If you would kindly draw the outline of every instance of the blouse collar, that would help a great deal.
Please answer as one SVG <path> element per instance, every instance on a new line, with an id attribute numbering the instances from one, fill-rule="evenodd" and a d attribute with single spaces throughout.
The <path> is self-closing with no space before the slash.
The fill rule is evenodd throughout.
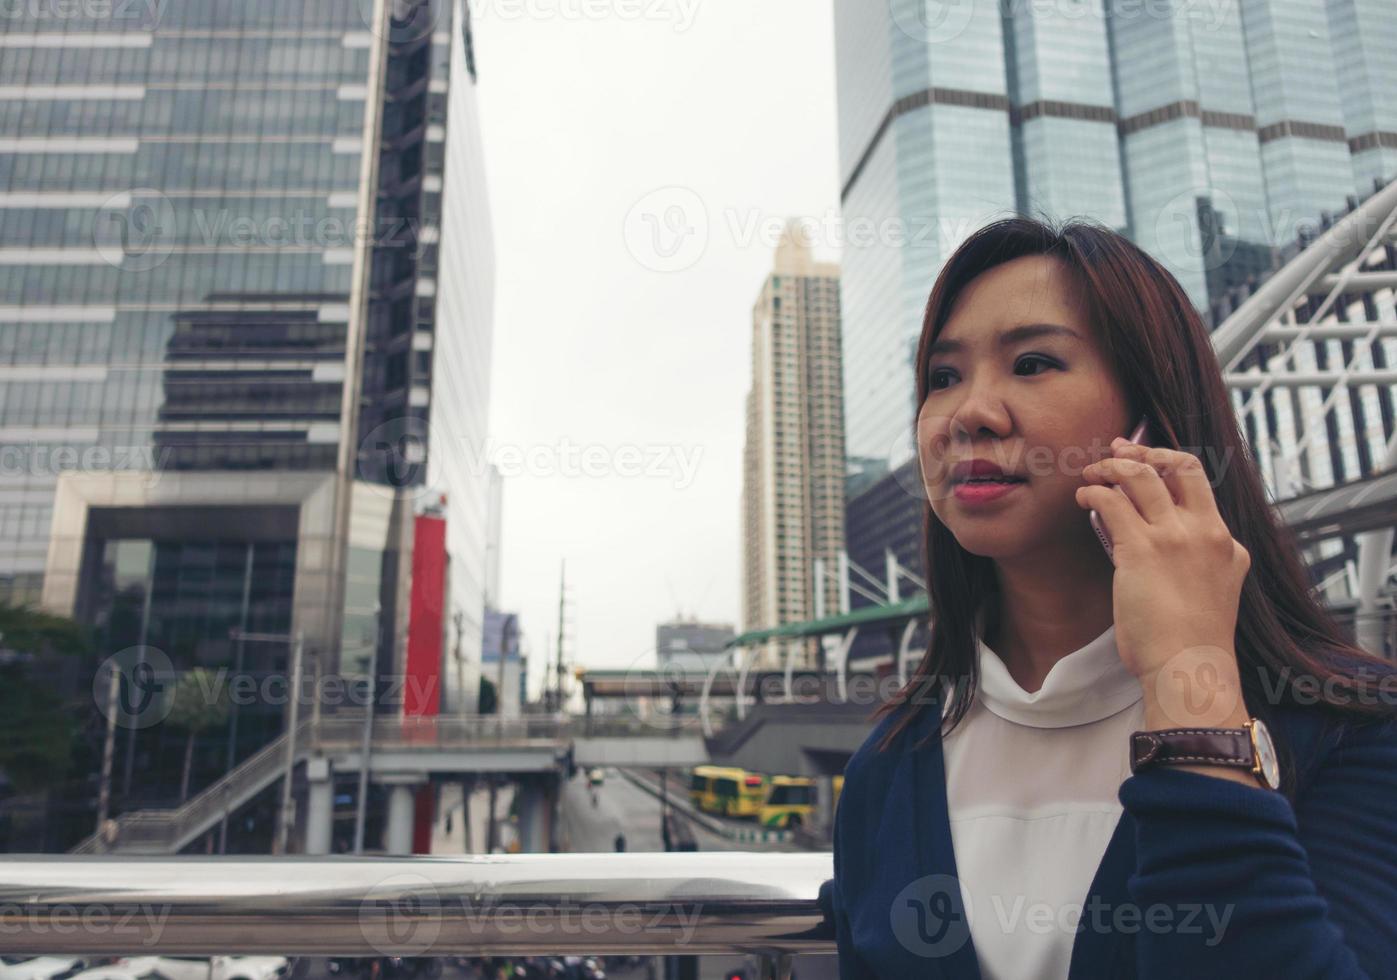
<path id="1" fill-rule="evenodd" d="M 1121 661 L 1115 642 L 1115 628 L 1113 623 L 1099 636 L 1054 663 L 1037 692 L 1027 693 L 1013 678 L 1002 660 L 982 639 L 978 639 L 978 658 L 979 670 L 978 697 L 991 712 L 1013 723 L 1032 727 L 1052 728 L 1086 724 L 1110 717 L 1140 701 L 1143 693 L 1138 680 Z"/>

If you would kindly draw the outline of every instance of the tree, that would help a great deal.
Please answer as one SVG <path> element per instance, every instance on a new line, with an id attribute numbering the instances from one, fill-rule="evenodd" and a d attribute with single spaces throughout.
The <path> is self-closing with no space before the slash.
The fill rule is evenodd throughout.
<path id="1" fill-rule="evenodd" d="M 478 702 L 478 713 L 483 715 L 495 713 L 497 709 L 497 694 L 495 684 L 487 678 L 481 678 Z"/>
<path id="2" fill-rule="evenodd" d="M 218 683 L 215 673 L 201 667 L 184 672 L 175 686 L 169 714 L 166 719 L 169 724 L 187 733 L 180 793 L 181 803 L 188 798 L 194 743 L 198 734 L 210 728 L 226 724 L 229 710 L 226 686 Z"/>
<path id="3" fill-rule="evenodd" d="M 59 679 L 70 679 L 83 668 L 80 661 L 93 651 L 88 632 L 73 620 L 18 606 L 0 605 L 0 766 L 17 792 L 27 793 L 45 789 L 62 781 L 71 767 L 74 741 L 78 732 L 68 703 L 75 692 L 60 689 Z"/>

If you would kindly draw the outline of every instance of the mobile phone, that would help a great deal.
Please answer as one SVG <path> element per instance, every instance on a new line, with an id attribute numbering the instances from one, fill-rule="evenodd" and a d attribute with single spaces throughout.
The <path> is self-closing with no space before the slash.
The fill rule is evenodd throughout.
<path id="1" fill-rule="evenodd" d="M 1091 525 L 1107 554 L 1114 564 L 1114 557 L 1112 543 L 1103 523 L 1095 509 L 1090 509 L 1089 516 Z M 1148 431 L 1148 417 L 1142 415 L 1128 439 L 1132 443 L 1142 445 L 1150 445 L 1145 438 Z"/>

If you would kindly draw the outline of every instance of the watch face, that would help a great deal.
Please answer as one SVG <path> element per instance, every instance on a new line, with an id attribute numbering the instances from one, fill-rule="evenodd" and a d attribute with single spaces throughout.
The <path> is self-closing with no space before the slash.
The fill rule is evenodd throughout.
<path id="1" fill-rule="evenodd" d="M 1262 778 L 1270 788 L 1277 789 L 1280 785 L 1279 763 L 1273 742 L 1268 729 L 1260 719 L 1254 719 L 1250 726 L 1252 740 Z"/>

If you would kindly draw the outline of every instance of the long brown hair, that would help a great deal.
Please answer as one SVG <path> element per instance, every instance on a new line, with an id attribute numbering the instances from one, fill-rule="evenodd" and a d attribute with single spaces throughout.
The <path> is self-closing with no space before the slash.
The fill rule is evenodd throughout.
<path id="1" fill-rule="evenodd" d="M 1374 695 L 1380 679 L 1397 671 L 1397 667 L 1356 647 L 1314 595 L 1293 534 L 1270 505 L 1243 436 L 1204 323 L 1176 279 L 1153 258 L 1120 234 L 1090 220 L 1070 220 L 1057 228 L 1032 218 L 1014 217 L 992 223 L 971 235 L 948 260 L 930 293 L 916 356 L 916 402 L 919 409 L 929 393 L 928 348 L 942 329 L 959 294 L 978 274 L 1022 256 L 1052 256 L 1067 267 L 1103 353 L 1132 402 L 1130 418 L 1149 415 L 1152 444 L 1199 453 L 1213 487 L 1218 507 L 1231 533 L 1250 553 L 1251 565 L 1241 594 L 1235 640 L 1245 699 L 1253 714 L 1264 718 L 1281 704 L 1313 704 L 1327 712 L 1327 723 L 1397 716 L 1397 707 Z M 978 681 L 976 617 L 993 613 L 998 587 L 993 560 L 967 552 L 926 503 L 923 541 L 931 620 L 927 650 L 910 679 L 871 715 L 873 719 L 902 710 L 877 747 L 887 749 L 921 712 L 942 701 L 942 684 L 949 684 L 942 721 L 943 734 L 957 726 L 971 706 Z M 1298 679 L 1306 685 L 1299 699 L 1294 685 Z"/>

